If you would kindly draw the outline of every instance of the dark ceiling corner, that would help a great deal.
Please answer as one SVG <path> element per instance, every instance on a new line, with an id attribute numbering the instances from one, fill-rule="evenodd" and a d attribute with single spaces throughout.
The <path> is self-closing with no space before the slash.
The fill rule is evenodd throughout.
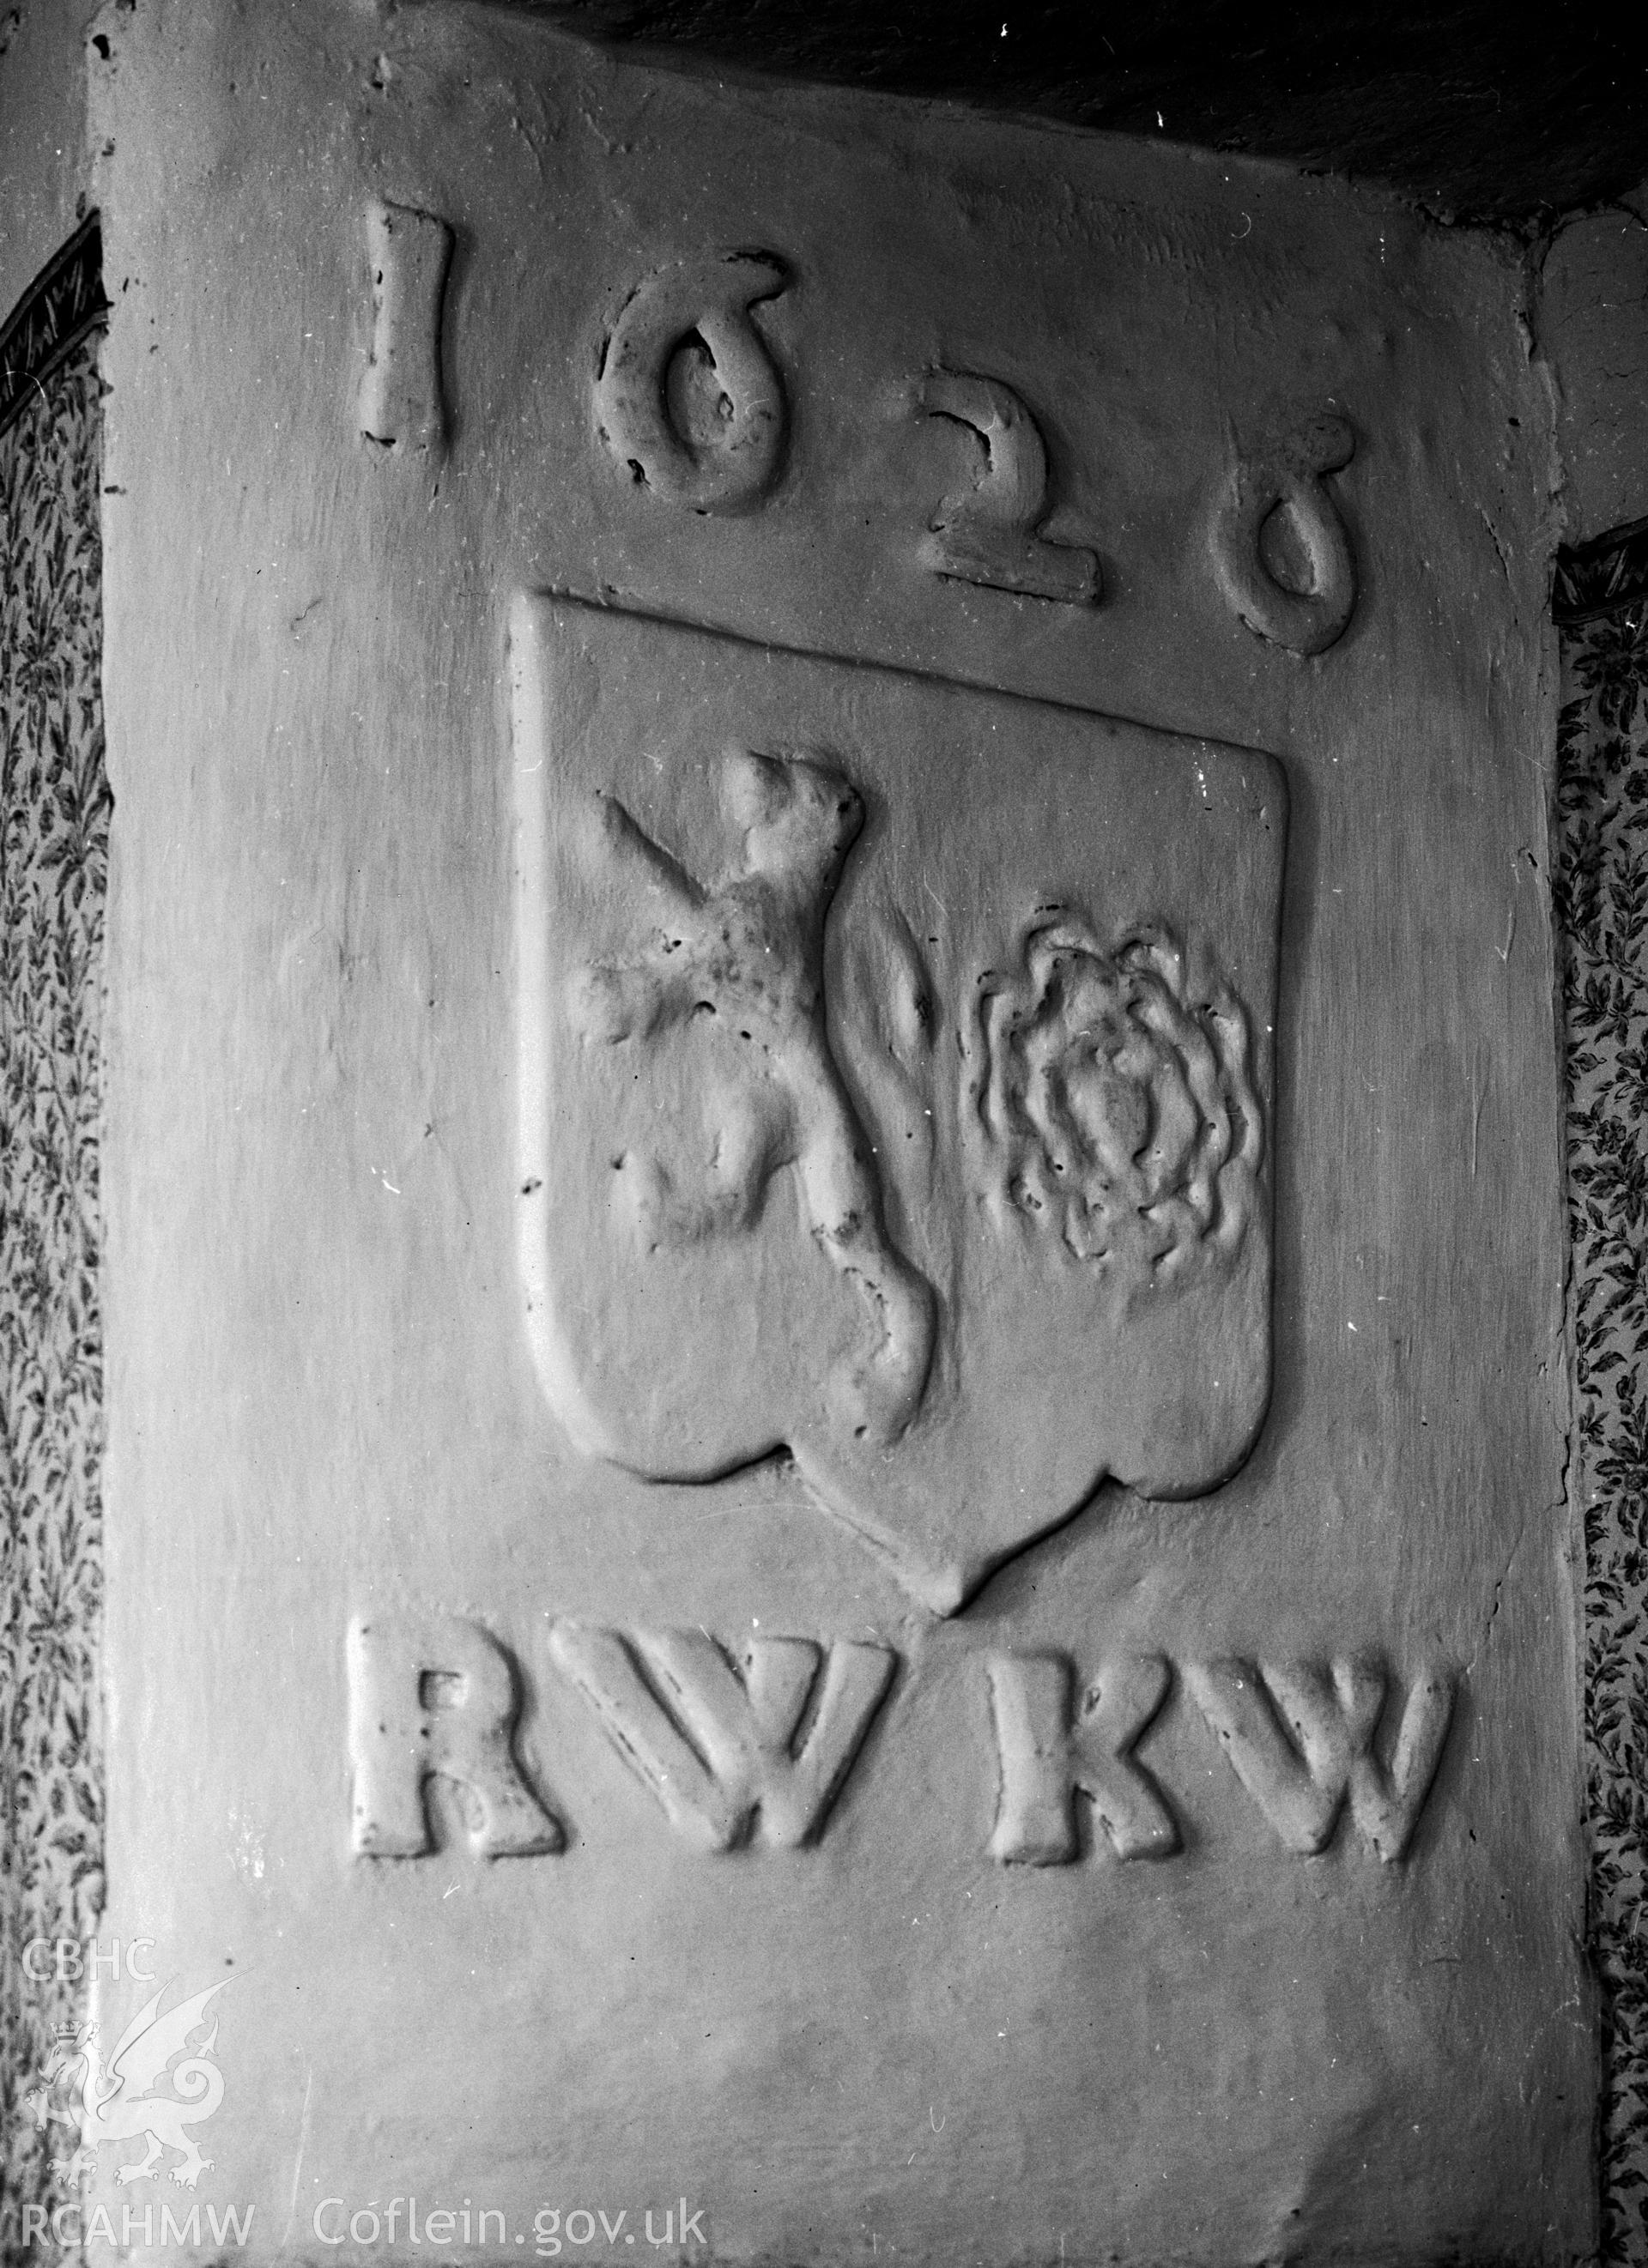
<path id="1" fill-rule="evenodd" d="M 1142 0 L 1126 9 L 1075 0 L 516 0 L 602 45 L 797 79 L 951 99 L 1103 129 L 1147 134 L 1379 180 L 1414 195 L 1439 217 L 1525 228 L 1618 196 L 1648 177 L 1648 18 L 1639 8 L 1614 5 L 1378 5 L 1376 1 Z"/>

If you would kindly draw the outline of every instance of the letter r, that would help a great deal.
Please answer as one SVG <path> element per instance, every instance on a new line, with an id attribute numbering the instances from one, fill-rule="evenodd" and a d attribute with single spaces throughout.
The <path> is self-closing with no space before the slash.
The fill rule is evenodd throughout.
<path id="1" fill-rule="evenodd" d="M 427 1782 L 437 1776 L 459 1785 L 478 1807 L 482 1822 L 469 1839 L 477 1853 L 489 1857 L 559 1852 L 565 1840 L 560 1825 L 527 1786 L 514 1760 L 511 1739 L 519 1707 L 511 1658 L 483 1628 L 450 1616 L 356 1617 L 349 1631 L 350 1747 L 354 1777 L 352 1845 L 358 1856 L 405 1857 L 425 1854 L 435 1847 L 425 1800 Z"/>

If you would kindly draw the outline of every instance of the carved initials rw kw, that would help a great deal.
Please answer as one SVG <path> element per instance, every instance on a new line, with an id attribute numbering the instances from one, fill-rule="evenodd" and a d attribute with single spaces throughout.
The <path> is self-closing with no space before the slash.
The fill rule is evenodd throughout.
<path id="1" fill-rule="evenodd" d="M 700 1629 L 622 1632 L 562 1620 L 550 1630 L 549 1655 L 685 1844 L 703 1852 L 795 1848 L 817 1840 L 892 1682 L 898 1657 L 879 1643 L 783 1637 L 725 1646 Z M 567 1837 L 525 1776 L 514 1749 L 521 1690 L 512 1659 L 484 1629 L 459 1618 L 417 1613 L 388 1619 L 357 1617 L 348 1634 L 353 1850 L 363 1858 L 418 1858 L 437 1848 L 429 1784 L 445 1782 L 477 1857 L 561 1852 Z M 1182 1666 L 1182 1682 L 1245 1790 L 1290 1852 L 1310 1858 L 1326 1850 L 1347 1810 L 1361 1840 L 1386 1864 L 1404 1858 L 1437 1771 L 1455 1705 L 1456 1675 L 1431 1664 L 1402 1691 L 1376 1659 L 1259 1665 L 1237 1658 Z M 1000 1651 L 984 1660 L 1000 1779 L 990 1854 L 1005 1864 L 1068 1865 L 1083 1852 L 1083 1805 L 1089 1806 L 1118 1859 L 1168 1858 L 1183 1847 L 1170 1800 L 1134 1752 L 1167 1705 L 1175 1671 L 1158 1653 L 1116 1655 L 1084 1686 L 1064 1653 Z"/>
<path id="2" fill-rule="evenodd" d="M 872 1644 L 840 1640 L 825 1647 L 797 1638 L 757 1640 L 736 1660 L 700 1631 L 669 1631 L 625 1638 L 614 1632 L 562 1623 L 551 1634 L 551 1658 L 592 1705 L 608 1736 L 684 1838 L 703 1850 L 720 1852 L 757 1839 L 771 1846 L 793 1847 L 808 1842 L 822 1824 L 891 1680 L 896 1660 L 891 1651 Z"/>

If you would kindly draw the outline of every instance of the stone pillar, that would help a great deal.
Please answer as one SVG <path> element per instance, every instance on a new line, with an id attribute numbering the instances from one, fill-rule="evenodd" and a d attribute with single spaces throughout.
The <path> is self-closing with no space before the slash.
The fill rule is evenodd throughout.
<path id="1" fill-rule="evenodd" d="M 106 662 L 112 830 L 106 1108 L 107 1893 L 93 1945 L 92 2014 L 40 2076 L 43 2115 L 78 2121 L 90 2243 L 506 2258 L 1031 2258 L 1570 2259 L 1592 2247 L 1594 2021 L 1586 1965 L 1550 816 L 1558 679 L 1547 605 L 1556 431 L 1519 259 L 1374 191 L 1170 148 L 612 62 L 525 15 L 158 0 L 100 18 L 91 128 L 107 252 Z"/>

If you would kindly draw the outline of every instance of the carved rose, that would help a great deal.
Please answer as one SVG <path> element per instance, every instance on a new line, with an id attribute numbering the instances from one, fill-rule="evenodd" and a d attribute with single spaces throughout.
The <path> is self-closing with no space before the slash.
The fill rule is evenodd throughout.
<path id="1" fill-rule="evenodd" d="M 979 1000 L 983 1074 L 976 1091 L 998 1204 L 1031 1225 L 1054 1233 L 1076 1260 L 1099 1264 L 1126 1284 L 1177 1283 L 1228 1265 L 1240 1248 L 1252 1213 L 1263 1138 L 1260 1111 L 1247 1076 L 1247 1023 L 1242 1006 L 1223 985 L 1201 1000 L 1189 998 L 1184 953 L 1164 929 L 1135 933 L 1108 952 L 1082 921 L 1063 916 L 1026 937 L 1021 975 L 987 978 Z"/>

